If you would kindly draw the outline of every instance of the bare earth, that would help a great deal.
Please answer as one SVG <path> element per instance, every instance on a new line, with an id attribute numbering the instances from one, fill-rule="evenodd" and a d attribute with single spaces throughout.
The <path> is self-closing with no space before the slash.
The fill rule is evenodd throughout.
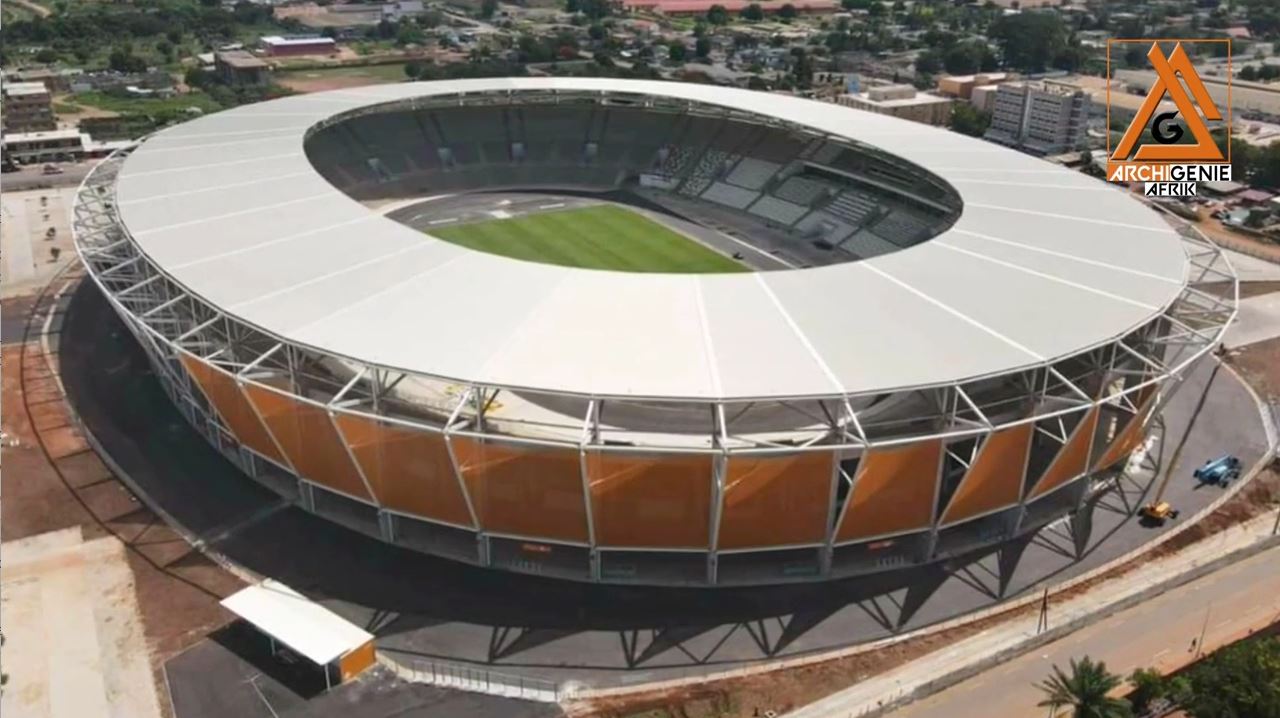
<path id="1" fill-rule="evenodd" d="M 195 550 L 136 499 L 89 448 L 73 421 L 38 341 L 29 343 L 13 342 L 3 347 L 3 447 L 0 451 L 5 471 L 0 472 L 0 539 L 4 540 L 5 580 L 12 576 L 10 543 L 62 528 L 76 531 L 99 552 L 97 540 L 119 547 L 120 563 L 131 571 L 131 583 L 114 583 L 125 593 L 131 593 L 141 624 L 140 652 L 151 675 L 158 679 L 164 661 L 191 646 L 232 618 L 217 602 L 243 585 Z M 38 662 L 6 661 L 5 667 L 15 685 L 38 680 Z M 31 304 L 31 297 L 5 299 L 2 309 L 8 320 L 11 311 Z M 168 699 L 159 702 L 162 714 L 169 714 Z M 146 680 L 146 690 L 153 690 L 160 680 Z M 27 715 L 23 711 L 9 712 L 6 707 L 4 715 Z M 6 617 L 5 631 L 14 627 Z M 122 717 L 148 714 L 125 712 Z"/>
<path id="2" fill-rule="evenodd" d="M 3 544 L 4 572 L 0 588 L 0 600 L 5 616 L 5 660 L 11 672 L 11 683 L 0 696 L 0 713 L 31 718 L 159 718 L 161 703 L 146 652 L 142 626 L 134 591 L 133 578 L 121 541 L 109 536 L 84 542 L 77 526 Z"/>

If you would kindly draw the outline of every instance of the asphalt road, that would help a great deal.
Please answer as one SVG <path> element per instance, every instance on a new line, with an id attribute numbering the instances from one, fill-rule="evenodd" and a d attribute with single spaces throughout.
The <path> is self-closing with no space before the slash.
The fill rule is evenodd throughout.
<path id="1" fill-rule="evenodd" d="M 1149 541 L 1158 530 L 1139 527 L 1132 515 L 1151 476 L 1100 502 L 1076 539 L 1084 550 L 1077 555 L 1065 526 L 1058 524 L 1008 550 L 1012 563 L 991 554 L 952 566 L 954 574 L 923 568 L 821 584 L 707 591 L 650 590 L 639 587 L 591 585 L 482 570 L 391 547 L 294 508 L 263 509 L 279 502 L 235 469 L 183 423 L 148 371 L 140 349 L 92 287 L 84 287 L 72 301 L 62 333 L 62 377 L 81 417 L 147 495 L 187 527 L 236 562 L 297 588 L 377 635 L 380 650 L 407 663 L 421 657 L 478 665 L 512 675 L 605 686 L 693 675 L 844 646 L 927 625 L 1032 590 L 1043 581 L 1059 582 Z M 1266 444 L 1252 400 L 1232 375 L 1208 362 L 1192 373 L 1166 410 L 1156 453 L 1167 466 L 1175 452 L 1180 456 L 1167 498 L 1189 515 L 1218 495 L 1215 489 L 1196 489 L 1189 468 L 1228 450 L 1252 464 Z"/>
<path id="2" fill-rule="evenodd" d="M 35 165 L 23 168 L 15 172 L 5 173 L 0 177 L 0 186 L 5 191 L 16 191 L 56 187 L 78 186 L 89 172 L 98 162 L 94 161 L 72 164 L 61 164 L 57 166 L 63 170 L 62 174 L 45 175 L 42 169 L 43 165 Z"/>
<path id="3" fill-rule="evenodd" d="M 1139 667 L 1163 666 L 1168 669 L 1182 664 L 1195 655 L 1192 644 L 1204 632 L 1204 646 L 1209 650 L 1233 641 L 1253 630 L 1259 630 L 1280 619 L 1280 571 L 1276 570 L 1280 549 L 1275 547 L 1091 625 L 1060 640 L 958 684 L 931 697 L 892 713 L 895 718 L 954 718 L 1027 717 L 1044 718 L 1047 709 L 1035 707 L 1042 695 L 1033 685 L 1048 675 L 1055 664 L 1065 667 L 1070 659 L 1086 655 L 1105 661 L 1110 670 L 1124 675 Z"/>

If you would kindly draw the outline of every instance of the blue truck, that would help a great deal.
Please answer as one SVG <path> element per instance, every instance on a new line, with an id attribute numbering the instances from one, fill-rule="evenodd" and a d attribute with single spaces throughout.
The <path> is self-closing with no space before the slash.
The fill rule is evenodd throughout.
<path id="1" fill-rule="evenodd" d="M 1236 456 L 1225 455 L 1206 462 L 1194 471 L 1193 476 L 1203 484 L 1211 484 L 1221 486 L 1225 486 L 1231 481 L 1239 478 L 1241 474 L 1241 462 Z"/>

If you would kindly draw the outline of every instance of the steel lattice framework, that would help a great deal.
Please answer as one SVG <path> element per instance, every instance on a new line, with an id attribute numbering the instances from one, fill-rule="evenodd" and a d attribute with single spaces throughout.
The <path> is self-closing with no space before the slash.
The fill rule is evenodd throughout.
<path id="1" fill-rule="evenodd" d="M 1179 296 L 1152 320 L 1121 337 L 1008 375 L 884 392 L 742 401 L 638 402 L 630 397 L 560 396 L 562 422 L 513 416 L 499 407 L 528 400 L 529 392 L 402 371 L 352 357 L 328 355 L 253 326 L 190 292 L 144 254 L 119 215 L 116 193 L 118 174 L 133 150 L 119 151 L 93 170 L 79 190 L 72 220 L 78 251 L 92 278 L 144 349 L 167 393 L 194 427 L 242 470 L 305 507 L 385 540 L 485 565 L 586 580 L 714 585 L 832 578 L 945 557 L 1023 533 L 1079 508 L 1142 441 L 1143 429 L 1194 365 L 1218 344 L 1236 309 L 1236 278 L 1222 251 L 1184 222 L 1178 229 L 1191 271 Z M 632 430 L 608 423 L 610 414 L 658 407 L 707 430 Z M 665 492 L 687 499 L 688 488 L 663 488 L 668 476 L 684 477 L 701 487 L 705 470 L 706 490 L 675 516 L 645 515 L 644 496 Z M 818 521 L 749 538 L 772 511 L 807 501 Z M 539 481 L 552 488 L 545 521 L 516 515 L 511 506 L 537 506 Z M 753 419 L 786 414 L 789 424 L 771 431 Z M 678 538 L 652 541 L 651 524 Z M 626 488 L 637 475 L 652 488 Z M 982 498 L 999 488 L 1005 499 Z"/>

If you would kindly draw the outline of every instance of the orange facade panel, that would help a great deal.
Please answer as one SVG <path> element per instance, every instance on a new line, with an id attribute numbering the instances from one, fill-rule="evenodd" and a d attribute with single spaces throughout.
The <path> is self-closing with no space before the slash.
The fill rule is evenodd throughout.
<path id="1" fill-rule="evenodd" d="M 722 549 L 733 549 L 819 543 L 826 539 L 832 485 L 834 455 L 830 452 L 808 452 L 788 456 L 774 457 L 731 457 L 727 465 L 718 546 Z"/>
<path id="2" fill-rule="evenodd" d="M 372 640 L 340 657 L 338 663 L 341 682 L 347 682 L 374 665 L 376 658 L 373 640 Z"/>
<path id="3" fill-rule="evenodd" d="M 281 464 L 288 464 L 252 406 L 241 393 L 234 377 L 206 362 L 186 354 L 180 354 L 183 366 L 239 442 L 259 453 Z"/>
<path id="4" fill-rule="evenodd" d="M 348 414 L 335 414 L 334 419 L 379 503 L 390 510 L 471 528 L 473 523 L 443 435 L 402 427 Z"/>
<path id="5" fill-rule="evenodd" d="M 932 520 L 943 445 L 941 440 L 930 440 L 889 449 L 871 450 L 863 457 L 836 536 L 838 543 L 912 531 L 928 527 Z"/>
<path id="6" fill-rule="evenodd" d="M 296 399 L 283 393 L 252 384 L 243 384 L 242 389 L 246 397 L 262 417 L 267 427 L 298 474 L 304 478 L 348 495 L 368 501 L 373 500 L 335 427 L 326 409 Z"/>
<path id="7" fill-rule="evenodd" d="M 452 440 L 455 454 L 480 524 L 485 531 L 520 536 L 584 543 L 589 539 L 582 483 L 580 453 L 574 450 L 519 446 L 455 436 Z"/>
<path id="8" fill-rule="evenodd" d="M 1027 463 L 1029 449 L 1034 430 L 1034 423 L 1028 423 L 993 433 L 986 440 L 939 520 L 942 525 L 953 524 L 986 514 L 1018 503 Z"/>
<path id="9" fill-rule="evenodd" d="M 1093 471 L 1109 468 L 1124 460 L 1143 443 L 1144 431 L 1147 419 L 1154 405 L 1156 396 L 1152 391 L 1146 397 L 1145 401 L 1138 408 L 1137 412 L 1130 416 L 1127 422 L 1121 430 L 1117 432 L 1111 443 L 1093 465 Z"/>
<path id="10" fill-rule="evenodd" d="M 1039 497 L 1067 483 L 1083 474 L 1088 466 L 1089 453 L 1098 421 L 1099 409 L 1095 406 L 1089 410 L 1035 485 L 1028 496 L 1028 501 Z"/>
<path id="11" fill-rule="evenodd" d="M 709 544 L 713 457 L 705 454 L 649 456 L 628 453 L 595 451 L 587 455 L 587 469 L 596 542 L 601 546 L 675 548 L 706 548 Z"/>

